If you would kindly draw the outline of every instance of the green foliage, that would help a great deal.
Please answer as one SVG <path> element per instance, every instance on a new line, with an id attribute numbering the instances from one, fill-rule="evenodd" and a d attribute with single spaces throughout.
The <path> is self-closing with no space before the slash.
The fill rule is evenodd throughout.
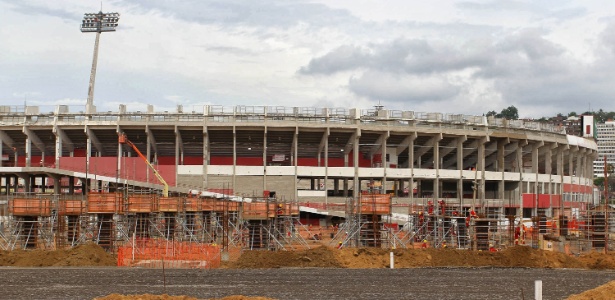
<path id="1" fill-rule="evenodd" d="M 518 109 L 514 106 L 509 106 L 501 111 L 500 113 L 496 113 L 495 111 L 490 111 L 486 113 L 486 116 L 494 116 L 497 118 L 505 118 L 509 120 L 515 120 L 519 119 Z"/>

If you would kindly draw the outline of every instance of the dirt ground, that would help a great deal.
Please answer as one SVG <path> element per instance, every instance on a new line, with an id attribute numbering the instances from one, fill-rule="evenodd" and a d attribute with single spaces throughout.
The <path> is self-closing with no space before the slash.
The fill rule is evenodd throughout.
<path id="1" fill-rule="evenodd" d="M 604 300 L 613 299 L 615 296 L 615 280 L 608 283 L 598 287 L 594 289 L 589 290 L 579 294 L 573 295 L 567 298 L 569 300 Z"/>
<path id="2" fill-rule="evenodd" d="M 394 268 L 441 267 L 514 267 L 548 268 L 615 269 L 615 253 L 610 253 L 606 255 L 602 253 L 590 253 L 576 257 L 557 252 L 537 250 L 524 246 L 518 246 L 495 252 L 483 252 L 449 249 L 394 249 Z M 299 251 L 280 251 L 276 252 L 262 251 L 245 251 L 236 262 L 225 263 L 224 268 L 258 268 L 307 267 L 360 268 L 388 268 L 390 264 L 390 250 L 377 248 L 348 248 L 338 249 L 322 246 L 314 249 Z"/>
<path id="3" fill-rule="evenodd" d="M 0 251 L 0 266 L 31 267 L 71 266 L 113 266 L 117 265 L 117 259 L 112 255 L 108 253 L 102 248 L 95 244 L 88 244 L 86 245 L 80 245 L 71 249 L 50 251 L 46 250 L 24 250 Z"/>
<path id="4" fill-rule="evenodd" d="M 530 268 L 417 268 L 395 269 L 382 268 L 362 269 L 330 268 L 223 269 L 166 269 L 163 274 L 162 269 L 102 267 L 57 267 L 35 268 L 1 267 L 2 281 L 2 291 L 0 299 L 25 300 L 40 299 L 50 300 L 71 299 L 92 299 L 114 294 L 133 295 L 151 294 L 156 295 L 188 296 L 200 299 L 217 299 L 234 295 L 243 295 L 247 297 L 264 297 L 283 300 L 342 299 L 369 300 L 429 299 L 486 300 L 533 299 L 535 280 L 543 280 L 543 300 L 562 299 L 574 294 L 578 294 L 615 280 L 615 271 L 605 270 Z"/>
<path id="5" fill-rule="evenodd" d="M 95 298 L 94 300 L 200 300 L 197 298 L 186 296 L 172 296 L 164 294 L 162 295 L 142 294 L 140 295 L 128 295 L 112 294 L 107 296 L 99 298 Z M 207 300 L 275 300 L 271 298 L 261 297 L 251 297 L 239 295 L 234 295 L 221 298 L 211 298 Z"/>
<path id="6" fill-rule="evenodd" d="M 598 299 L 610 299 L 615 292 L 615 280 L 593 290 L 587 290 L 614 279 L 615 253 L 590 253 L 576 257 L 557 252 L 537 250 L 524 246 L 518 246 L 495 252 L 483 252 L 449 249 L 393 249 L 395 269 L 408 270 L 426 268 L 460 268 L 461 272 L 471 273 L 475 268 L 514 268 L 528 268 L 540 270 L 559 269 L 574 269 L 581 273 L 580 269 L 601 270 L 608 272 L 604 281 L 594 281 L 571 292 L 586 292 L 570 297 L 575 300 Z M 245 251 L 237 260 L 224 263 L 220 272 L 231 272 L 236 269 L 242 275 L 244 270 L 275 269 L 298 270 L 321 270 L 334 273 L 338 270 L 359 269 L 389 269 L 391 250 L 375 248 L 347 248 L 339 249 L 323 246 L 307 250 L 287 251 Z M 116 265 L 116 258 L 95 244 L 77 246 L 68 250 L 46 251 L 39 250 L 27 251 L 18 250 L 12 251 L 0 251 L 0 266 L 21 267 L 112 267 Z M 137 293 L 133 294 L 119 293 L 109 293 L 100 300 L 132 300 L 136 299 L 151 300 L 157 299 L 166 300 L 188 300 L 197 299 L 188 296 L 171 296 L 164 293 L 156 294 Z M 285 297 L 268 298 L 255 296 L 244 296 L 240 294 L 222 298 L 202 297 L 198 299 L 235 300 L 252 300 L 289 299 Z M 252 294 L 253 289 L 245 290 L 240 289 L 236 291 L 245 294 Z M 280 296 L 267 292 L 258 296 Z M 570 295 L 567 291 L 559 291 L 559 296 Z M 120 270 L 125 268 L 110 268 Z M 18 290 L 15 295 L 20 295 Z M 173 270 L 179 272 L 183 270 Z"/>

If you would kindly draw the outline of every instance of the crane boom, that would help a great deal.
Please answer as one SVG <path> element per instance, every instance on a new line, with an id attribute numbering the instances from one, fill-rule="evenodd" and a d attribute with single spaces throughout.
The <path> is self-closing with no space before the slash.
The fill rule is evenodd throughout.
<path id="1" fill-rule="evenodd" d="M 168 197 L 168 190 L 169 190 L 167 182 L 164 179 L 149 161 L 139 150 L 134 143 L 131 142 L 124 133 L 120 133 L 119 136 L 118 140 L 120 144 L 126 144 L 132 147 L 139 156 L 140 158 L 144 160 L 148 167 L 152 170 L 154 174 L 164 187 L 162 192 L 163 196 L 164 197 Z"/>

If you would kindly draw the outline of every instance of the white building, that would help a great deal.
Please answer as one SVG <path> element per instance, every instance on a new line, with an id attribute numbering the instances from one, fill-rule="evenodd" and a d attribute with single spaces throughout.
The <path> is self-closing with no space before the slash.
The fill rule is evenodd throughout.
<path id="1" fill-rule="evenodd" d="M 610 120 L 602 124 L 596 124 L 596 131 L 598 151 L 598 157 L 593 163 L 594 177 L 604 177 L 604 158 L 606 155 L 607 164 L 611 164 L 615 166 L 615 121 Z"/>

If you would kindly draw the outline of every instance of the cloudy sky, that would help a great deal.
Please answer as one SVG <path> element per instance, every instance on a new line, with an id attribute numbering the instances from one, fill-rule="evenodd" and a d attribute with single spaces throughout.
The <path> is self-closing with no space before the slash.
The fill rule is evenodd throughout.
<path id="1" fill-rule="evenodd" d="M 528 0 L 524 1 L 493 0 L 439 1 L 394 0 L 380 1 L 354 0 L 114 0 L 103 2 L 103 11 L 121 13 L 118 32 L 102 34 L 94 102 L 99 111 L 117 111 L 120 104 L 126 104 L 129 111 L 145 110 L 148 103 L 154 105 L 156 111 L 174 110 L 179 103 L 187 110 L 202 111 L 202 105 L 248 105 L 370 108 L 379 102 L 387 108 L 425 112 L 480 114 L 514 105 L 522 117 L 539 117 L 601 109 L 615 111 L 615 1 Z M 100 0 L 0 0 L 0 105 L 37 105 L 51 108 L 58 104 L 69 105 L 71 111 L 83 110 L 86 100 L 95 34 L 82 34 L 79 29 L 83 13 L 100 11 Z"/>

